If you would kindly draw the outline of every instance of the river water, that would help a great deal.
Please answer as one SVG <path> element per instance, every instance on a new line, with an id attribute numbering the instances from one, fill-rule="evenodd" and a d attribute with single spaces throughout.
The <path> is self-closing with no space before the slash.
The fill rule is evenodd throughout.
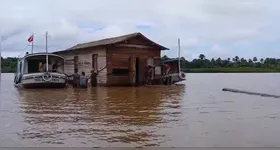
<path id="1" fill-rule="evenodd" d="M 164 147 L 217 147 L 221 146 L 232 147 L 247 147 L 280 146 L 280 99 L 226 92 L 222 92 L 222 88 L 232 88 L 264 93 L 280 95 L 280 74 L 187 74 L 187 81 L 180 84 L 171 86 L 141 87 L 103 87 L 84 89 L 75 89 L 71 88 L 61 89 L 19 90 L 13 86 L 13 74 L 2 74 L 0 106 L 0 146 L 5 147 L 127 147 L 155 146 Z"/>

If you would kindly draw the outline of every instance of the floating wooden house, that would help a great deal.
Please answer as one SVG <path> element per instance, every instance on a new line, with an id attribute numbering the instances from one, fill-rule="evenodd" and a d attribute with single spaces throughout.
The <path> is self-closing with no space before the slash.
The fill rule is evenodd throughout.
<path id="1" fill-rule="evenodd" d="M 156 66 L 160 66 L 160 58 L 162 50 L 167 50 L 169 49 L 154 42 L 146 37 L 140 33 L 134 33 L 117 37 L 109 38 L 91 42 L 79 44 L 68 49 L 61 51 L 53 52 L 56 54 L 63 56 L 65 59 L 64 68 L 64 72 L 69 75 L 73 73 L 76 67 L 80 72 L 84 71 L 88 76 L 92 69 L 102 70 L 99 74 L 97 78 L 99 85 L 115 85 L 119 86 L 124 85 L 140 85 L 145 84 L 146 78 L 147 65 Z M 161 74 L 159 69 L 155 69 L 155 74 Z"/>

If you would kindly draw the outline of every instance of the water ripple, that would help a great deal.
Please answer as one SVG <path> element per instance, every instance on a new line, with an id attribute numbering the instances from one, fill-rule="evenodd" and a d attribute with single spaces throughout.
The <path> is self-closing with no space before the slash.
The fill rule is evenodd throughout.
<path id="1" fill-rule="evenodd" d="M 62 89 L 18 90 L 12 86 L 13 74 L 4 74 L 1 85 L 0 112 L 1 121 L 0 128 L 0 145 L 7 147 L 142 147 L 149 146 L 172 147 L 245 147 L 268 146 L 279 147 L 279 138 L 280 132 L 277 128 L 280 124 L 279 100 L 270 98 L 222 92 L 221 88 L 228 86 L 243 89 L 252 89 L 252 91 L 260 91 L 277 93 L 280 83 L 279 74 L 187 74 L 187 85 L 134 87 L 103 87 L 84 89 Z"/>

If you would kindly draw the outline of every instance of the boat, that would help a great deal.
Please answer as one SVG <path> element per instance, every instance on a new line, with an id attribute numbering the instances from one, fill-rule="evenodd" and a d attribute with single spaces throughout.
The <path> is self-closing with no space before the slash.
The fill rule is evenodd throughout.
<path id="1" fill-rule="evenodd" d="M 60 56 L 55 54 L 39 53 L 35 53 L 31 54 L 28 54 L 22 58 L 18 59 L 16 70 L 14 78 L 14 83 L 16 87 L 31 88 L 62 88 L 66 87 L 66 76 L 63 72 L 64 68 L 64 58 Z M 46 58 L 51 60 L 53 60 L 48 62 L 56 62 L 58 63 L 58 67 L 56 71 L 54 72 L 49 68 L 48 68 L 44 71 L 40 71 L 40 66 L 43 63 L 47 62 Z"/>
<path id="2" fill-rule="evenodd" d="M 55 54 L 49 53 L 48 54 L 47 47 L 47 46 L 46 47 L 46 52 L 40 53 L 33 53 L 33 49 L 31 54 L 27 54 L 23 57 L 22 58 L 18 58 L 16 69 L 14 77 L 14 84 L 16 87 L 29 88 L 62 88 L 66 87 L 67 76 L 64 73 L 64 57 Z M 57 70 L 52 70 L 51 66 L 54 64 L 55 62 L 57 66 Z M 50 65 L 45 65 L 44 69 L 42 64 L 48 64 Z M 47 45 L 47 33 L 46 34 L 46 45 Z"/>

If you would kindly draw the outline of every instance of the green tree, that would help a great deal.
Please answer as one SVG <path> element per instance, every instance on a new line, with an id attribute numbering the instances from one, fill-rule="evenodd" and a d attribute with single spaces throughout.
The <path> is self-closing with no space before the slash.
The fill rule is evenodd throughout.
<path id="1" fill-rule="evenodd" d="M 260 61 L 263 65 L 264 62 L 264 59 L 262 58 L 261 57 Z"/>
<path id="2" fill-rule="evenodd" d="M 258 61 L 257 57 L 254 57 L 253 60 L 255 63 Z"/>
<path id="3" fill-rule="evenodd" d="M 235 62 L 239 63 L 237 62 L 239 62 L 239 57 L 237 56 L 235 56 Z"/>
<path id="4" fill-rule="evenodd" d="M 161 56 L 161 60 L 164 61 L 171 59 L 165 55 L 162 57 Z"/>
<path id="5" fill-rule="evenodd" d="M 204 54 L 200 54 L 199 57 L 200 60 L 204 60 L 205 59 L 205 55 Z"/>

